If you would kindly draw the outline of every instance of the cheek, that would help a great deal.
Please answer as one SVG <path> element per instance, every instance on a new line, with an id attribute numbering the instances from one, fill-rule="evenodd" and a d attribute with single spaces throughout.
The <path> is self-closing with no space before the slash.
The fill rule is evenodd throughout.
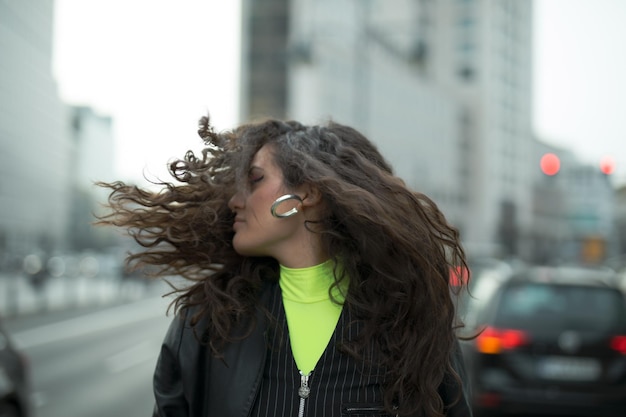
<path id="1" fill-rule="evenodd" d="M 271 215 L 271 206 L 274 200 L 272 195 L 263 196 L 257 195 L 252 198 L 248 201 L 245 219 L 246 217 L 246 226 L 245 231 L 248 232 L 246 239 L 250 239 L 255 240 L 255 235 L 262 236 L 272 231 L 276 226 L 276 221 L 278 220 Z"/>
<path id="2" fill-rule="evenodd" d="M 271 209 L 272 205 L 278 197 L 275 195 L 277 194 L 275 190 L 271 190 L 263 193 L 256 194 L 250 197 L 247 206 L 249 213 L 253 215 L 260 221 L 265 220 L 263 221 L 267 221 L 268 215 L 271 219 Z"/>
<path id="3" fill-rule="evenodd" d="M 270 207 L 264 207 L 268 204 L 261 203 L 257 204 L 248 206 L 248 212 L 246 216 L 249 223 L 255 227 L 263 227 L 265 223 L 269 221 L 271 217 Z"/>

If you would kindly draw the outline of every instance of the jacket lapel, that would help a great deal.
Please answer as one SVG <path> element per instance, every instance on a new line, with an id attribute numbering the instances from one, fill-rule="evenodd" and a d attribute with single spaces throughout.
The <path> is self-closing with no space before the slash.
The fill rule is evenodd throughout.
<path id="1" fill-rule="evenodd" d="M 203 391 L 208 397 L 204 403 L 209 408 L 201 415 L 206 416 L 220 416 L 247 417 L 253 405 L 261 383 L 267 352 L 266 334 L 267 324 L 267 318 L 261 308 L 257 308 L 256 317 L 256 325 L 249 336 L 231 343 L 223 350 L 223 358 L 216 358 L 212 357 L 208 348 L 203 348 L 205 357 L 201 362 L 209 361 L 208 372 L 206 383 L 207 389 Z M 272 288 L 275 284 L 266 284 L 261 295 L 261 306 L 268 306 Z"/>

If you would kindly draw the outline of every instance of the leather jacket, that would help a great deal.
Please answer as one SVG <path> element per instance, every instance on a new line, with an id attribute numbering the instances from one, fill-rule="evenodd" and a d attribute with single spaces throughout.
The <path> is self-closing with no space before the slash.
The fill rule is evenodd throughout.
<path id="1" fill-rule="evenodd" d="M 199 342 L 187 319 L 188 314 L 184 312 L 173 320 L 166 334 L 157 363 L 154 375 L 154 391 L 156 403 L 153 417 L 245 417 L 249 415 L 261 383 L 266 353 L 265 326 L 261 325 L 256 326 L 250 335 L 244 339 L 230 343 L 222 350 L 223 357 L 218 359 L 213 356 L 209 348 Z M 258 309 L 257 314 L 258 323 L 265 322 L 264 314 Z M 262 293 L 262 303 L 269 297 L 269 290 Z M 203 323 L 199 322 L 197 328 L 203 328 Z"/>
<path id="2" fill-rule="evenodd" d="M 187 320 L 187 314 L 183 313 L 173 320 L 166 334 L 157 363 L 154 375 L 154 391 L 156 403 L 152 417 L 247 417 L 250 413 L 260 387 L 267 353 L 265 338 L 266 326 L 262 325 L 266 320 L 259 308 L 257 312 L 257 325 L 249 336 L 244 339 L 230 343 L 223 350 L 223 358 L 218 359 L 212 356 L 210 349 L 199 342 Z M 445 403 L 451 402 L 462 389 L 460 401 L 448 410 L 447 415 L 454 417 L 467 417 L 472 415 L 467 396 L 467 391 L 457 385 L 451 376 L 447 375 L 439 389 L 440 394 Z M 460 349 L 456 349 L 458 353 L 453 358 L 453 365 L 465 382 L 465 376 Z M 266 290 L 262 295 L 262 303 L 267 303 L 270 291 Z M 203 328 L 201 322 L 198 328 Z"/>

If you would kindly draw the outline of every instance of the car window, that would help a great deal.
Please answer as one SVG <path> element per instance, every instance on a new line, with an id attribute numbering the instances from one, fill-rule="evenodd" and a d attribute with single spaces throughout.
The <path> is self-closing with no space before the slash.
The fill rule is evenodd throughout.
<path id="1" fill-rule="evenodd" d="M 474 259 L 469 261 L 468 265 L 471 272 L 471 276 L 468 287 L 468 292 L 463 292 L 456 311 L 465 324 L 471 327 L 476 325 L 483 309 L 489 305 L 492 296 L 503 282 L 510 276 L 512 269 L 509 265 L 501 261 L 490 259 Z"/>
<path id="2" fill-rule="evenodd" d="M 620 293 L 609 288 L 568 285 L 525 283 L 508 286 L 504 289 L 497 310 L 497 323 L 504 325 L 525 328 L 536 328 L 565 327 L 575 330 L 593 330 L 602 331 L 614 328 L 621 324 L 624 319 L 624 302 Z"/>

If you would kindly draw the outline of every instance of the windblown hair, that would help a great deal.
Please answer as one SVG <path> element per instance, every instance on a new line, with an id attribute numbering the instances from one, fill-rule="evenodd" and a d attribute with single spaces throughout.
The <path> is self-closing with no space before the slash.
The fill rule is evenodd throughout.
<path id="1" fill-rule="evenodd" d="M 232 248 L 233 216 L 227 204 L 247 175 L 252 158 L 263 145 L 272 144 L 275 162 L 282 170 L 287 188 L 310 183 L 320 191 L 326 206 L 326 214 L 309 227 L 321 236 L 327 253 L 340 260 L 349 282 L 345 304 L 364 324 L 364 331 L 342 349 L 357 358 L 376 356 L 385 372 L 385 407 L 394 414 L 405 415 L 421 412 L 429 416 L 442 416 L 445 408 L 437 390 L 447 372 L 458 378 L 451 365 L 451 354 L 456 344 L 454 295 L 449 278 L 451 268 L 467 267 L 457 230 L 448 223 L 440 210 L 427 196 L 409 189 L 368 139 L 351 127 L 332 122 L 322 126 L 305 126 L 293 121 L 270 120 L 243 125 L 231 131 L 216 133 L 206 116 L 200 120 L 199 134 L 206 144 L 200 157 L 189 151 L 184 158 L 171 163 L 169 167 L 174 182 L 158 182 L 161 191 L 156 192 L 119 182 L 101 185 L 111 189 L 108 214 L 100 218 L 98 224 L 124 227 L 145 250 L 129 255 L 128 262 L 156 267 L 158 276 L 178 275 L 189 280 L 190 286 L 179 289 L 174 304 L 175 309 L 195 307 L 194 325 L 202 317 L 208 317 L 208 343 L 216 355 L 232 339 L 231 332 L 236 324 L 250 322 L 263 280 L 278 280 L 278 263 L 270 258 L 241 256 Z"/>

